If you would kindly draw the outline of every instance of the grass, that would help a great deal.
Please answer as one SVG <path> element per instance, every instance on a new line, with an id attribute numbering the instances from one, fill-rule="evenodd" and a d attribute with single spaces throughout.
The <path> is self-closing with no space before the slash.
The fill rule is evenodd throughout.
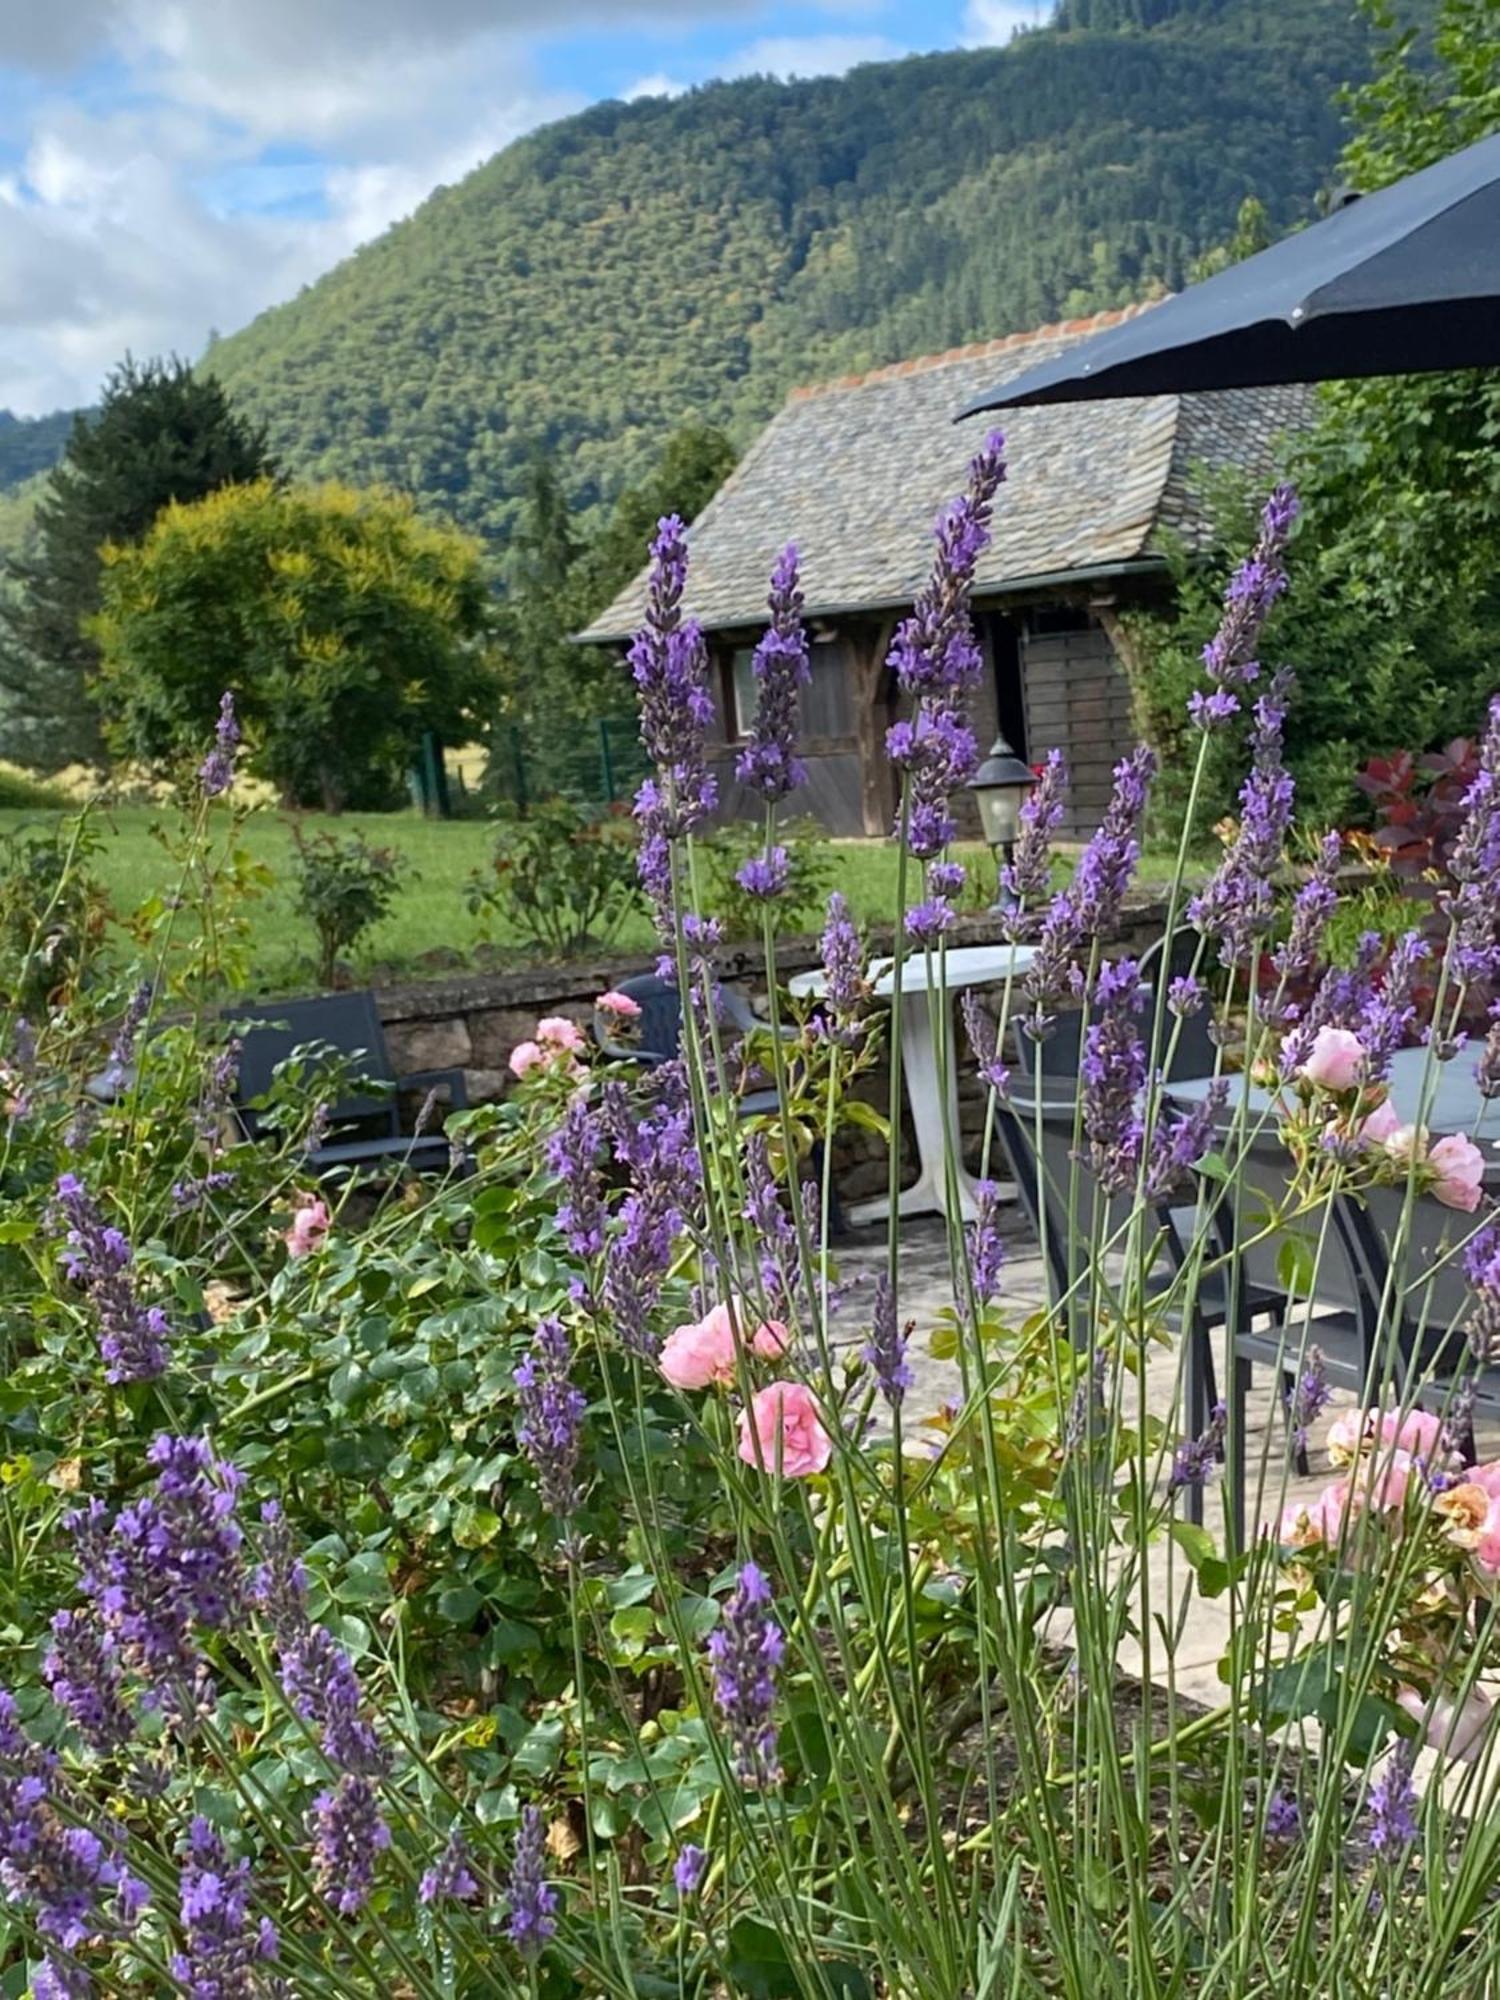
<path id="1" fill-rule="evenodd" d="M 434 822 L 406 813 L 305 817 L 305 831 L 361 832 L 371 844 L 395 847 L 409 864 L 393 908 L 350 954 L 352 969 L 361 979 L 418 976 L 474 964 L 481 934 L 463 895 L 470 872 L 488 865 L 496 830 L 485 821 Z M 290 819 L 268 808 L 252 812 L 243 823 L 242 844 L 251 857 L 271 870 L 273 885 L 249 910 L 256 946 L 252 981 L 259 991 L 289 991 L 315 984 L 312 929 L 298 908 Z M 170 822 L 170 811 L 143 803 L 95 808 L 95 825 L 102 837 L 91 866 L 121 916 L 174 887 L 174 869 L 153 829 Z M 834 882 L 862 922 L 889 922 L 895 898 L 895 848 L 879 840 L 837 840 Z M 972 907 L 982 907 L 994 894 L 994 860 L 979 843 L 964 843 L 957 852 L 970 868 Z M 61 816 L 44 796 L 41 809 L 12 805 L 0 795 L 0 836 L 56 821 Z M 610 948 L 622 954 L 655 952 L 649 921 L 642 915 L 629 918 Z M 538 953 L 501 933 L 483 960 L 500 965 L 535 962 Z M 1166 878 L 1171 859 L 1147 855 L 1141 871 L 1145 880 Z"/>

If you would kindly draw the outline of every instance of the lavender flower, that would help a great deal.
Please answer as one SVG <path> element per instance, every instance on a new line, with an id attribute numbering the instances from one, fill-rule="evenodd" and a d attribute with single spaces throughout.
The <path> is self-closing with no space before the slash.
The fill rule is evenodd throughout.
<path id="1" fill-rule="evenodd" d="M 875 1282 L 870 1340 L 863 1349 L 864 1358 L 874 1372 L 882 1394 L 893 1410 L 898 1410 L 914 1379 L 906 1354 L 910 1328 L 903 1329 L 899 1326 L 895 1293 L 887 1273 L 881 1272 Z"/>
<path id="2" fill-rule="evenodd" d="M 828 899 L 825 927 L 819 944 L 825 977 L 823 1008 L 815 1019 L 816 1031 L 826 1039 L 847 1047 L 856 1047 L 865 1035 L 863 1012 L 868 989 L 859 934 L 850 916 L 844 896 L 835 890 Z"/>
<path id="3" fill-rule="evenodd" d="M 1418 970 L 1429 955 L 1429 948 L 1419 931 L 1407 931 L 1393 948 L 1380 988 L 1371 994 L 1362 1010 L 1356 1030 L 1366 1050 L 1361 1079 L 1366 1083 L 1381 1081 L 1388 1075 L 1392 1056 L 1403 1045 L 1415 1021 L 1417 1011 L 1413 993 Z"/>
<path id="4" fill-rule="evenodd" d="M 1202 1100 L 1178 1116 L 1158 1119 L 1152 1131 L 1143 1178 L 1143 1191 L 1148 1202 L 1161 1202 L 1183 1185 L 1213 1144 L 1230 1088 L 1228 1078 L 1215 1078 Z"/>
<path id="5" fill-rule="evenodd" d="M 798 573 L 798 551 L 790 543 L 780 554 L 772 574 L 769 600 L 770 624 L 754 653 L 752 667 L 758 688 L 756 713 L 749 742 L 737 759 L 736 774 L 740 781 L 773 804 L 805 781 L 805 769 L 795 754 L 798 690 L 810 682 L 807 642 L 801 619 L 803 602 Z"/>
<path id="6" fill-rule="evenodd" d="M 674 1882 L 678 1895 L 685 1901 L 695 1897 L 701 1885 L 707 1863 L 707 1854 L 702 1848 L 692 1843 L 684 1843 L 678 1854 L 674 1867 Z"/>
<path id="7" fill-rule="evenodd" d="M 539 1320 L 529 1351 L 517 1366 L 515 1376 L 520 1412 L 516 1435 L 536 1471 L 543 1504 L 555 1517 L 569 1518 L 579 1499 L 577 1472 L 581 1426 L 588 1402 L 571 1380 L 572 1349 L 565 1330 L 555 1317 Z"/>
<path id="8" fill-rule="evenodd" d="M 998 1294 L 1000 1274 L 1005 1256 L 1005 1244 L 1000 1230 L 999 1187 L 993 1180 L 983 1179 L 978 1182 L 975 1189 L 977 1212 L 975 1219 L 965 1227 L 965 1240 L 970 1274 L 976 1303 L 981 1308 Z"/>
<path id="9" fill-rule="evenodd" d="M 772 901 L 784 893 L 790 879 L 791 865 L 787 850 L 779 845 L 771 847 L 763 854 L 750 857 L 736 872 L 735 881 L 744 893 L 757 901 Z"/>
<path id="10" fill-rule="evenodd" d="M 1267 1840 L 1282 1842 L 1297 1838 L 1301 1830 L 1301 1816 L 1299 1803 L 1295 1795 L 1279 1790 L 1271 1794 L 1266 1804 L 1264 1815 L 1264 1829 Z"/>
<path id="11" fill-rule="evenodd" d="M 217 797 L 231 788 L 235 776 L 234 753 L 241 739 L 241 733 L 236 719 L 233 694 L 227 690 L 222 694 L 214 744 L 198 770 L 200 786 L 205 798 Z"/>
<path id="12" fill-rule="evenodd" d="M 468 1845 L 461 1831 L 454 1827 L 435 1862 L 422 1874 L 419 1884 L 419 1899 L 427 1905 L 448 1901 L 461 1902 L 475 1899 L 480 1893 L 480 1886 L 471 1866 L 472 1858 Z"/>
<path id="13" fill-rule="evenodd" d="M 1200 1012 L 1207 1003 L 1208 993 L 1202 981 L 1192 974 L 1182 974 L 1170 980 L 1167 991 L 1167 1007 L 1174 1016 L 1183 1019 L 1193 1016 Z"/>
<path id="14" fill-rule="evenodd" d="M 771 1165 L 768 1145 L 764 1133 L 749 1134 L 744 1149 L 745 1202 L 742 1212 L 756 1247 L 758 1268 L 765 1304 L 771 1317 L 792 1317 L 800 1272 L 800 1256 L 795 1228 L 782 1199 L 780 1186 Z"/>
<path id="15" fill-rule="evenodd" d="M 70 1519 L 80 1555 L 80 1584 L 102 1626 L 114 1640 L 122 1663 L 140 1674 L 147 1686 L 146 1699 L 183 1723 L 208 1696 L 208 1672 L 197 1641 L 197 1628 L 221 1629 L 239 1612 L 243 1597 L 240 1557 L 242 1534 L 234 1514 L 241 1476 L 236 1467 L 215 1457 L 206 1439 L 162 1434 L 148 1448 L 147 1461 L 156 1468 L 155 1491 L 122 1507 L 111 1525 L 100 1502 Z"/>
<path id="16" fill-rule="evenodd" d="M 1212 1409 L 1207 1427 L 1198 1437 L 1183 1440 L 1177 1445 L 1169 1481 L 1169 1492 L 1174 1494 L 1186 1488 L 1201 1488 L 1210 1477 L 1222 1447 L 1227 1421 L 1227 1406 L 1220 1400 Z"/>
<path id="17" fill-rule="evenodd" d="M 535 1959 L 557 1930 L 556 1917 L 560 1904 L 559 1892 L 546 1882 L 544 1870 L 544 1825 L 541 1810 L 530 1804 L 522 1810 L 508 1886 L 509 1903 L 508 1934 L 524 1959 Z"/>
<path id="18" fill-rule="evenodd" d="M 1039 1039 L 1051 1022 L 1051 1009 L 1061 1000 L 1077 996 L 1085 980 L 1080 959 L 1087 947 L 1113 933 L 1123 897 L 1139 857 L 1139 832 L 1156 763 L 1152 752 L 1142 745 L 1115 767 L 1112 797 L 1102 822 L 1086 846 L 1071 883 L 1052 900 L 1040 927 L 1036 956 L 1023 978 L 1022 990 L 1028 1012 L 1027 1031 Z"/>
<path id="19" fill-rule="evenodd" d="M 557 1209 L 557 1222 L 574 1256 L 588 1261 L 601 1254 L 605 1246 L 607 1217 L 602 1196 L 602 1184 L 597 1162 L 602 1143 L 598 1117 L 585 1092 L 573 1094 L 560 1124 L 547 1140 L 545 1157 L 548 1169 L 562 1184 L 563 1197 Z"/>
<path id="20" fill-rule="evenodd" d="M 649 1323 L 691 1203 L 701 1197 L 702 1175 L 693 1139 L 691 1111 L 681 1064 L 660 1067 L 654 1079 L 660 1098 L 655 1108 L 644 1118 L 619 1117 L 612 1131 L 616 1160 L 630 1171 L 630 1187 L 618 1210 L 620 1226 L 607 1245 L 601 1303 L 617 1337 L 628 1350 L 653 1359 L 660 1342 Z"/>
<path id="21" fill-rule="evenodd" d="M 109 1756 L 122 1747 L 134 1733 L 134 1720 L 123 1698 L 117 1643 L 112 1633 L 101 1622 L 96 1612 L 59 1610 L 51 1621 L 52 1641 L 43 1659 L 43 1674 L 57 1703 L 69 1716 L 86 1743 L 100 1756 Z"/>
<path id="22" fill-rule="evenodd" d="M 1219 944 L 1221 960 L 1228 966 L 1241 961 L 1254 939 L 1269 928 L 1276 912 L 1273 880 L 1292 815 L 1294 784 L 1282 761 L 1283 732 L 1292 680 L 1289 670 L 1281 669 L 1255 705 L 1251 769 L 1240 792 L 1241 816 L 1238 831 L 1208 885 L 1189 903 L 1188 923 Z"/>
<path id="23" fill-rule="evenodd" d="M 1224 614 L 1219 629 L 1204 650 L 1203 663 L 1210 680 L 1223 690 L 1246 686 L 1256 678 L 1259 668 L 1253 656 L 1265 620 L 1287 585 L 1285 551 L 1300 507 L 1293 487 L 1283 484 L 1276 487 L 1262 509 L 1260 533 L 1251 555 L 1234 574 L 1226 593 Z"/>
<path id="24" fill-rule="evenodd" d="M 982 655 L 973 628 L 969 602 L 977 560 L 989 541 L 993 501 L 1005 474 L 1003 436 L 993 432 L 971 463 L 966 493 L 945 508 L 935 526 L 936 549 L 931 576 L 896 633 L 888 659 L 903 692 L 915 702 L 915 714 L 887 731 L 887 750 L 892 763 L 906 773 L 906 834 L 912 852 L 925 860 L 938 856 L 956 832 L 948 805 L 949 794 L 971 778 L 978 756 L 977 743 L 964 715 L 967 699 L 982 672 Z"/>
<path id="25" fill-rule="evenodd" d="M 306 1572 L 295 1551 L 286 1517 L 277 1503 L 270 1503 L 262 1510 L 261 1561 L 251 1581 L 250 1599 L 269 1623 L 276 1646 L 282 1689 L 292 1710 L 318 1732 L 321 1751 L 329 1764 L 340 1773 L 377 1777 L 385 1774 L 389 1760 L 371 1723 L 362 1715 L 360 1685 L 348 1653 L 322 1625 L 311 1622 L 306 1611 Z"/>
<path id="26" fill-rule="evenodd" d="M 772 1611 L 773 1598 L 766 1577 L 752 1561 L 743 1564 L 736 1587 L 723 1606 L 719 1624 L 709 1636 L 706 1649 L 713 1671 L 713 1694 L 729 1734 L 734 1769 L 742 1784 L 754 1789 L 778 1784 L 782 1771 L 776 1755 L 777 1733 L 772 1717 L 775 1700 L 775 1674 L 784 1657 L 785 1639 Z"/>
<path id="27" fill-rule="evenodd" d="M 1448 866 L 1456 887 L 1442 899 L 1450 920 L 1450 946 L 1455 975 L 1461 983 L 1492 982 L 1500 973 L 1500 697 L 1491 700 L 1486 732 L 1482 742 L 1478 771 L 1464 798 L 1465 815 Z"/>
<path id="28" fill-rule="evenodd" d="M 1008 938 L 1018 939 L 1027 935 L 1033 924 L 1033 907 L 1048 894 L 1051 872 L 1051 842 L 1065 814 L 1068 776 L 1061 750 L 1049 749 L 1038 779 L 1020 808 L 1018 836 L 1010 860 L 1002 867 L 999 878 L 1002 925 Z"/>
<path id="29" fill-rule="evenodd" d="M 169 1328 L 161 1306 L 142 1306 L 130 1277 L 130 1246 L 119 1229 L 107 1223 L 76 1174 L 61 1174 L 54 1195 L 54 1218 L 64 1233 L 63 1263 L 73 1283 L 84 1288 L 96 1325 L 106 1382 L 148 1382 L 167 1368 Z"/>
<path id="30" fill-rule="evenodd" d="M 232 1190 L 238 1181 L 234 1171 L 220 1170 L 173 1183 L 170 1198 L 174 1213 L 183 1215 L 195 1212 L 214 1200 Z"/>
<path id="31" fill-rule="evenodd" d="M 1473 1300 L 1466 1332 L 1471 1351 L 1479 1361 L 1488 1365 L 1500 1360 L 1500 1221 L 1490 1220 L 1476 1232 L 1465 1247 L 1464 1266 Z"/>
<path id="32" fill-rule="evenodd" d="M 252 1884 L 249 1864 L 243 1860 L 231 1862 L 221 1837 L 205 1817 L 194 1817 L 181 1873 L 180 1906 L 186 1948 L 171 1959 L 172 1974 L 192 2000 L 253 2000 L 264 1991 L 261 1969 L 278 1956 L 279 1940 L 271 1919 L 252 1915 Z"/>
<path id="33" fill-rule="evenodd" d="M 642 745 L 657 771 L 639 788 L 634 809 L 644 834 L 639 864 L 641 879 L 655 905 L 658 928 L 664 938 L 672 937 L 669 843 L 705 821 L 716 804 L 717 788 L 706 759 L 705 738 L 714 713 L 708 678 L 708 656 L 700 628 L 680 612 L 689 561 L 683 524 L 677 516 L 662 517 L 651 550 L 652 562 L 645 621 L 628 654 L 640 701 Z"/>
<path id="34" fill-rule="evenodd" d="M 1342 855 L 1342 837 L 1336 830 L 1323 836 L 1311 873 L 1294 898 L 1287 939 L 1272 955 L 1272 963 L 1283 981 L 1308 977 L 1319 958 L 1327 925 L 1337 903 L 1337 877 Z"/>
<path id="35" fill-rule="evenodd" d="M 1144 997 L 1138 962 L 1129 958 L 1100 968 L 1095 995 L 1095 1017 L 1087 1031 L 1079 1067 L 1088 1164 L 1103 1191 L 1118 1194 L 1133 1184 L 1138 1167 L 1142 1134 L 1135 1103 L 1146 1082 L 1147 1056 L 1136 1022 Z"/>
<path id="36" fill-rule="evenodd" d="M 1369 1846 L 1377 1858 L 1393 1861 L 1419 1835 L 1416 1814 L 1419 1801 L 1412 1779 L 1412 1755 L 1409 1745 L 1398 1745 L 1370 1791 L 1368 1801 L 1369 1826 L 1368 1835 Z"/>
<path id="37" fill-rule="evenodd" d="M 941 898 L 932 898 L 911 908 L 906 912 L 905 927 L 914 943 L 929 947 L 937 942 L 953 928 L 956 920 L 955 913 L 949 902 Z"/>
<path id="38" fill-rule="evenodd" d="M 1488 1101 L 1500 1096 L 1500 1002 L 1491 1007 L 1491 1022 L 1484 1045 L 1474 1068 L 1475 1085 L 1480 1095 Z"/>
<path id="39" fill-rule="evenodd" d="M 378 1793 L 367 1775 L 347 1771 L 331 1790 L 325 1789 L 316 1796 L 310 1818 L 315 1888 L 341 1917 L 353 1916 L 364 1906 L 373 1887 L 377 1858 L 390 1844 L 390 1830 L 381 1813 Z"/>
<path id="40" fill-rule="evenodd" d="M 109 1059 L 100 1079 L 99 1088 L 106 1097 L 117 1097 L 126 1087 L 134 1060 L 137 1039 L 150 1011 L 154 992 L 149 982 L 143 982 L 135 989 L 117 1028 Z"/>
<path id="41" fill-rule="evenodd" d="M 1332 1389 L 1327 1379 L 1325 1358 L 1321 1349 L 1314 1345 L 1307 1348 L 1290 1403 L 1289 1414 L 1294 1452 L 1300 1455 L 1306 1451 L 1310 1430 L 1320 1417 L 1331 1399 Z"/>
<path id="42" fill-rule="evenodd" d="M 977 1061 L 979 1079 L 990 1089 L 1003 1096 L 1007 1093 L 1010 1081 L 1010 1070 L 1000 1057 L 1000 1028 L 991 1018 L 973 988 L 966 988 L 961 995 L 960 1009 L 967 1037 Z"/>

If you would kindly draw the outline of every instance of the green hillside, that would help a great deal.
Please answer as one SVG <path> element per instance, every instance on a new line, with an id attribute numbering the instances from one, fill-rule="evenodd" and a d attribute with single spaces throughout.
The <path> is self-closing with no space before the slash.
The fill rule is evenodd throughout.
<path id="1" fill-rule="evenodd" d="M 62 454 L 71 431 L 74 415 L 73 411 L 59 411 L 35 418 L 19 418 L 8 409 L 0 408 L 0 495 L 9 493 L 37 474 L 48 470 Z"/>
<path id="2" fill-rule="evenodd" d="M 491 536 L 507 531 L 525 459 L 539 444 L 557 448 L 575 500 L 590 506 L 639 473 L 670 428 L 691 418 L 725 423 L 742 442 L 792 384 L 1131 299 L 1150 286 L 1180 284 L 1194 255 L 1230 232 L 1242 196 L 1258 191 L 1278 229 L 1307 214 L 1339 151 L 1336 87 L 1366 71 L 1369 37 L 1346 0 L 1070 0 L 1060 25 L 1023 35 L 1009 46 L 863 67 L 840 79 L 716 83 L 677 99 L 603 104 L 519 141 L 305 291 L 213 349 L 212 363 L 294 470 L 403 485 Z"/>

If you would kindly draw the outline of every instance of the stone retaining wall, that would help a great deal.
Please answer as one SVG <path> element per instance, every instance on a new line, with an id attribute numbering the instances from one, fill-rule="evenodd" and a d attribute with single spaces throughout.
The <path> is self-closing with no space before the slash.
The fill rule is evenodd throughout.
<path id="1" fill-rule="evenodd" d="M 507 1059 L 516 1045 L 532 1037 L 538 1017 L 562 1014 L 588 1027 L 597 995 L 642 968 L 641 958 L 600 957 L 592 960 L 506 972 L 480 973 L 380 989 L 376 996 L 394 1064 L 401 1073 L 438 1067 L 464 1070 L 472 1103 L 500 1099 L 512 1085 Z M 885 1145 L 875 1133 L 850 1131 L 841 1136 L 835 1155 L 836 1178 L 844 1200 L 858 1200 L 880 1192 L 887 1182 Z M 966 1058 L 960 1074 L 959 1111 L 966 1163 L 976 1171 L 984 1114 L 984 1095 Z M 1119 940 L 1122 949 L 1141 951 L 1160 934 L 1166 914 L 1160 898 L 1140 899 L 1129 907 Z M 760 949 L 747 947 L 722 953 L 722 976 L 742 986 L 758 1004 L 766 993 L 766 967 Z M 782 981 L 819 963 L 815 939 L 794 939 L 777 948 L 776 971 Z M 952 941 L 956 945 L 1000 942 L 999 930 L 991 919 L 978 917 L 963 920 Z M 860 1081 L 858 1094 L 883 1111 L 889 1103 L 889 1073 L 882 1064 Z M 889 947 L 889 934 L 871 933 L 874 953 Z M 902 1158 L 913 1164 L 915 1148 L 908 1130 Z"/>

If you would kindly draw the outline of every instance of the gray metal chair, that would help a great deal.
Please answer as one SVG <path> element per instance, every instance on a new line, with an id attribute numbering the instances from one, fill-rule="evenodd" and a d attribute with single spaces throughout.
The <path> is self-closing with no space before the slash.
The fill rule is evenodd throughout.
<path id="1" fill-rule="evenodd" d="M 451 1107 L 468 1108 L 464 1071 L 453 1067 L 398 1074 L 392 1065 L 373 992 L 366 989 L 305 999 L 236 1006 L 225 1015 L 241 1039 L 236 1109 L 248 1138 L 268 1136 L 261 1106 L 279 1067 L 300 1051 L 331 1049 L 349 1066 L 352 1081 L 342 1096 L 328 1105 L 328 1136 L 307 1156 L 313 1172 L 328 1174 L 389 1164 L 408 1165 L 420 1171 L 446 1171 L 450 1161 L 449 1142 L 440 1130 L 417 1136 L 402 1131 L 399 1093 L 444 1090 Z M 359 1090 L 361 1082 L 378 1086 L 375 1090 Z"/>

